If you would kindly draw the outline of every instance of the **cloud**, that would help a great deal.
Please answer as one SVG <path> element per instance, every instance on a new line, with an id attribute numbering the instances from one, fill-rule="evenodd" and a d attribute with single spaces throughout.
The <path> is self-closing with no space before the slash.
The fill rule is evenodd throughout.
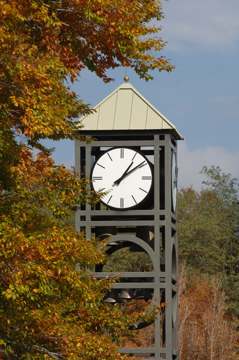
<path id="1" fill-rule="evenodd" d="M 172 50 L 179 50 L 186 47 L 197 46 L 209 49 L 218 49 L 225 50 L 225 47 L 235 46 L 239 41 L 239 23 L 238 19 L 239 9 L 239 0 L 169 0 L 163 2 L 163 10 L 165 15 L 165 19 L 162 25 L 163 30 L 162 34 L 164 39 L 168 40 L 168 48 Z"/>
<path id="2" fill-rule="evenodd" d="M 239 178 L 239 151 L 229 151 L 222 147 L 209 147 L 202 149 L 201 148 L 193 150 L 189 149 L 189 148 L 186 142 L 180 142 L 179 145 L 178 155 L 179 169 L 179 187 L 184 187 L 192 185 L 195 189 L 200 190 L 202 181 L 205 178 L 199 173 L 204 165 L 209 166 L 215 165 L 220 167 L 224 173 L 231 173 L 233 177 Z"/>

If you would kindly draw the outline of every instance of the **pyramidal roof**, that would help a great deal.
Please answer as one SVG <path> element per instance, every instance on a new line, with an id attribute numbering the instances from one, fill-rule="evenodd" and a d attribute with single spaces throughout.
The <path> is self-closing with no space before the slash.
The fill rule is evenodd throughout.
<path id="1" fill-rule="evenodd" d="M 104 99 L 94 107 L 94 112 L 81 118 L 79 121 L 78 125 L 81 131 L 92 131 L 96 130 L 100 131 L 113 130 L 173 130 L 173 131 L 178 139 L 182 139 L 182 137 L 173 124 L 163 115 L 148 101 L 128 82 L 124 82 Z"/>

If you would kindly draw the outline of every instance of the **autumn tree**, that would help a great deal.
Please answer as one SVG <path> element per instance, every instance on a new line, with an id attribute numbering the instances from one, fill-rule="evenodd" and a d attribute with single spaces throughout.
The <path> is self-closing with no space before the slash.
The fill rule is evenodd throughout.
<path id="1" fill-rule="evenodd" d="M 199 193 L 192 188 L 182 189 L 178 195 L 178 224 L 180 259 L 184 262 L 193 270 L 201 273 L 220 276 L 222 280 L 223 287 L 228 298 L 228 306 L 234 313 L 238 314 L 239 282 L 239 265 L 238 261 L 239 255 L 239 240 L 238 233 L 239 217 L 238 194 L 238 181 L 229 174 L 225 174 L 220 168 L 214 167 L 208 168 L 204 167 L 203 172 L 206 178 L 204 182 L 204 187 Z"/>
<path id="2" fill-rule="evenodd" d="M 84 201 L 84 184 L 80 183 L 72 174 L 63 167 L 54 167 L 50 156 L 40 153 L 35 160 L 28 149 L 22 148 L 19 163 L 11 168 L 11 173 L 14 178 L 16 191 L 11 191 L 1 195 L 0 256 L 0 279 L 1 283 L 0 304 L 1 308 L 0 317 L 0 337 L 1 351 L 6 359 L 63 359 L 95 359 L 99 358 L 116 359 L 121 357 L 115 353 L 117 344 L 112 345 L 112 337 L 117 338 L 126 327 L 127 321 L 121 321 L 121 314 L 118 308 L 106 306 L 103 301 L 104 295 L 111 283 L 103 281 L 96 281 L 90 277 L 86 268 L 102 261 L 102 255 L 96 248 L 91 241 L 86 241 L 81 234 L 77 234 L 67 221 L 76 202 Z M 80 264 L 81 271 L 76 270 Z"/>
<path id="3" fill-rule="evenodd" d="M 159 28 L 151 24 L 153 20 L 160 20 L 162 16 L 159 2 L 155 0 L 142 1 L 138 0 L 96 0 L 92 1 L 84 0 L 58 0 L 54 1 L 34 0 L 6 1 L 0 0 L 0 31 L 1 39 L 0 48 L 1 52 L 0 73 L 2 139 L 11 130 L 25 136 L 31 145 L 36 145 L 41 138 L 48 138 L 57 139 L 71 136 L 74 125 L 73 120 L 89 110 L 69 88 L 69 80 L 74 80 L 82 69 L 86 68 L 94 72 L 105 81 L 109 81 L 107 70 L 121 65 L 133 68 L 139 76 L 145 79 L 151 78 L 150 71 L 156 69 L 169 71 L 173 68 L 164 57 L 154 56 L 165 44 L 157 35 Z"/>
<path id="4" fill-rule="evenodd" d="M 238 336 L 235 325 L 232 320 L 227 314 L 227 308 L 225 294 L 222 290 L 222 285 L 217 277 L 209 277 L 206 275 L 192 274 L 184 268 L 181 272 L 179 290 L 179 355 L 181 360 L 234 360 L 238 359 Z"/>
<path id="5" fill-rule="evenodd" d="M 158 53 L 165 45 L 158 35 L 160 29 L 155 25 L 162 17 L 160 2 L 155 0 L 53 0 L 0 0 L 0 214 L 0 357 L 7 359 L 119 359 L 124 357 L 117 353 L 117 340 L 128 327 L 128 319 L 123 317 L 118 307 L 111 308 L 102 301 L 110 284 L 106 281 L 97 281 L 88 275 L 86 268 L 102 261 L 104 256 L 94 245 L 75 232 L 69 220 L 73 208 L 82 201 L 95 201 L 95 196 L 86 195 L 85 186 L 87 180 L 80 182 L 67 170 L 54 164 L 47 149 L 42 146 L 41 140 L 47 138 L 55 140 L 74 137 L 75 121 L 80 115 L 90 112 L 89 107 L 80 100 L 70 87 L 82 69 L 88 69 L 106 81 L 110 81 L 106 70 L 122 66 L 131 67 L 142 78 L 147 80 L 152 78 L 151 70 L 171 71 L 172 67 L 166 59 Z"/>

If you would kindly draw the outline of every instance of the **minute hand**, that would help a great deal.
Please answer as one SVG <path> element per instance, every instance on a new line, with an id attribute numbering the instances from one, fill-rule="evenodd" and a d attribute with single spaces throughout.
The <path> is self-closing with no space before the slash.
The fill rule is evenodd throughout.
<path id="1" fill-rule="evenodd" d="M 113 187 L 115 185 L 119 185 L 122 180 L 125 176 L 128 171 L 132 165 L 133 163 L 133 161 L 132 161 L 125 171 L 120 178 L 116 180 L 113 184 Z"/>
<path id="2" fill-rule="evenodd" d="M 127 172 L 124 176 L 125 177 L 121 178 L 121 181 L 127 176 L 133 172 L 137 169 L 142 167 L 146 165 L 146 161 L 144 161 L 142 162 L 136 166 L 132 169 Z"/>

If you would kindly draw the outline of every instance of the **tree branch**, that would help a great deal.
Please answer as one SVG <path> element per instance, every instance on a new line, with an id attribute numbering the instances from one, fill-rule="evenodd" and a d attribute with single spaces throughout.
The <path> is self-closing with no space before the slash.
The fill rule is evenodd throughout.
<path id="1" fill-rule="evenodd" d="M 36 345 L 35 346 L 34 344 L 33 349 L 41 353 L 46 354 L 52 358 L 56 360 L 62 360 L 63 358 L 61 354 L 60 353 L 52 352 L 47 349 L 44 347 Z"/>

